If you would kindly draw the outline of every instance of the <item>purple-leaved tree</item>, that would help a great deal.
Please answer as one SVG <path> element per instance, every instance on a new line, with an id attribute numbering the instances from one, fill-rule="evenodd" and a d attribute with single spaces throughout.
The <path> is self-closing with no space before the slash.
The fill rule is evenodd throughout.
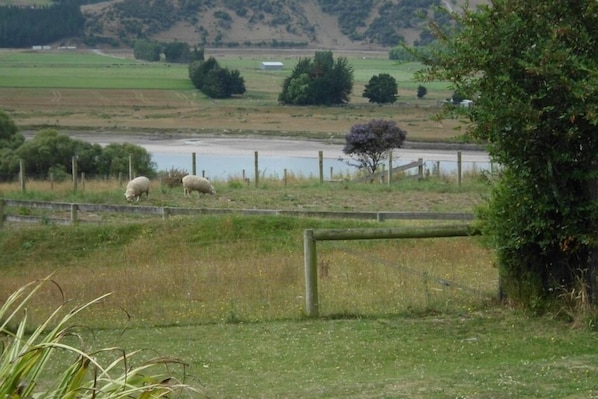
<path id="1" fill-rule="evenodd" d="M 382 161 L 387 158 L 388 151 L 397 148 L 401 147 L 406 137 L 407 132 L 400 128 L 392 121 L 378 119 L 380 120 L 372 120 L 365 124 L 352 125 L 350 132 L 345 137 L 345 146 L 342 151 L 353 159 L 346 164 L 365 170 L 371 174 L 375 173 Z"/>

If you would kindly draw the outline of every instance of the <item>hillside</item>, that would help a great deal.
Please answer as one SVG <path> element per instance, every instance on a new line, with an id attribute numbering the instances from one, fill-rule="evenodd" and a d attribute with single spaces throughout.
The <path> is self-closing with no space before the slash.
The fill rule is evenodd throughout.
<path id="1" fill-rule="evenodd" d="M 112 0 L 81 7 L 85 18 L 85 42 L 90 45 L 130 45 L 137 39 L 165 41 L 182 41 L 194 45 L 234 48 L 241 47 L 292 47 L 346 49 L 382 49 L 394 46 L 402 40 L 410 44 L 427 41 L 427 36 L 422 34 L 428 22 L 418 15 L 423 14 L 430 18 L 447 18 L 434 11 L 439 7 L 459 7 L 465 1 L 445 0 L 394 0 L 390 1 L 356 0 L 349 3 L 339 0 L 298 0 L 276 1 L 242 0 Z M 469 2 L 475 6 L 482 0 Z"/>

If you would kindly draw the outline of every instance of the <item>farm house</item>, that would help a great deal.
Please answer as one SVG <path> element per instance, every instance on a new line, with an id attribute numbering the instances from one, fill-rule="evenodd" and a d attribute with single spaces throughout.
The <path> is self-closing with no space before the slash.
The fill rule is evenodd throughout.
<path id="1" fill-rule="evenodd" d="M 271 62 L 263 61 L 265 62 L 261 62 L 260 69 L 265 70 L 282 70 L 284 65 L 283 64 L 282 62 Z"/>

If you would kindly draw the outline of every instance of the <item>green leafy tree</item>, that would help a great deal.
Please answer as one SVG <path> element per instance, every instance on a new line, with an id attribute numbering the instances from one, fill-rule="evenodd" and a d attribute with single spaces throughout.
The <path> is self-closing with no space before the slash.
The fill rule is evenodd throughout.
<path id="1" fill-rule="evenodd" d="M 14 122 L 7 113 L 0 111 L 0 181 L 5 180 L 12 180 L 19 170 L 19 158 L 15 150 L 24 143 L 25 139 Z"/>
<path id="2" fill-rule="evenodd" d="M 177 41 L 166 44 L 164 49 L 165 61 L 173 63 L 189 63 L 191 60 L 191 52 L 189 44 L 185 42 L 180 42 Z"/>
<path id="3" fill-rule="evenodd" d="M 376 172 L 381 162 L 386 159 L 388 151 L 397 148 L 401 147 L 406 137 L 406 132 L 398 127 L 395 122 L 386 120 L 373 120 L 365 124 L 357 124 L 352 126 L 350 131 L 345 137 L 345 145 L 342 152 L 348 155 L 354 160 L 346 163 L 364 170 L 371 174 Z"/>
<path id="4" fill-rule="evenodd" d="M 10 181 L 15 179 L 19 171 L 19 165 L 20 159 L 16 151 L 8 148 L 0 148 L 0 181 Z"/>
<path id="5" fill-rule="evenodd" d="M 235 94 L 241 94 L 245 93 L 246 89 L 244 80 L 239 71 L 221 67 L 213 56 L 204 61 L 193 61 L 189 66 L 189 76 L 195 87 L 211 98 L 228 98 Z"/>
<path id="6" fill-rule="evenodd" d="M 20 133 L 18 128 L 10 116 L 3 111 L 0 111 L 0 149 L 15 149 L 24 143 L 25 140 L 23 135 Z"/>
<path id="7" fill-rule="evenodd" d="M 50 170 L 58 168 L 72 174 L 72 159 L 75 155 L 77 158 L 78 171 L 90 175 L 97 174 L 97 161 L 102 151 L 101 146 L 70 138 L 69 136 L 60 133 L 54 129 L 45 129 L 38 132 L 32 140 L 27 141 L 17 149 L 17 154 L 24 162 L 28 174 L 32 174 L 40 176 L 47 176 Z"/>
<path id="8" fill-rule="evenodd" d="M 204 55 L 205 51 L 203 47 L 202 47 L 198 49 L 197 45 L 195 45 L 191 53 L 191 58 L 190 60 L 191 62 L 196 61 L 204 61 Z"/>
<path id="9" fill-rule="evenodd" d="M 160 43 L 143 40 L 137 40 L 134 45 L 134 55 L 135 59 L 144 60 L 153 62 L 160 61 L 161 47 Z"/>
<path id="10" fill-rule="evenodd" d="M 129 157 L 131 157 L 132 166 L 135 175 L 139 176 L 143 175 L 149 178 L 153 178 L 157 175 L 155 162 L 151 161 L 151 156 L 146 149 L 138 145 L 130 143 L 112 143 L 104 147 L 101 155 L 98 161 L 98 173 L 102 175 L 117 176 L 122 173 L 124 176 L 128 176 L 129 168 Z"/>
<path id="11" fill-rule="evenodd" d="M 368 98 L 370 103 L 376 103 L 380 104 L 385 103 L 394 103 L 397 99 L 398 86 L 394 77 L 386 73 L 381 73 L 381 74 L 372 76 L 372 77 L 366 85 L 362 96 Z"/>
<path id="12" fill-rule="evenodd" d="M 282 91 L 279 95 L 278 100 L 283 103 L 298 105 L 323 105 L 344 104 L 349 102 L 353 84 L 353 69 L 346 58 L 341 57 L 334 61 L 332 51 L 317 51 L 313 59 L 308 58 L 300 59 L 290 76 L 285 79 L 283 83 Z"/>
<path id="13" fill-rule="evenodd" d="M 398 46 L 394 47 L 389 51 L 389 59 L 398 61 L 403 62 L 409 62 L 416 61 L 416 57 L 403 45 Z"/>
<path id="14" fill-rule="evenodd" d="M 458 93 L 475 100 L 476 106 L 472 108 L 470 134 L 487 142 L 491 158 L 504 168 L 487 207 L 479 211 L 483 230 L 495 246 L 502 286 L 509 298 L 517 303 L 532 307 L 575 296 L 597 302 L 596 282 L 598 257 L 598 139 L 596 134 L 598 99 L 597 50 L 598 3 L 594 0 L 561 1 L 525 0 L 492 0 L 489 5 L 451 15 L 459 24 L 459 30 L 448 32 L 433 26 L 436 36 L 444 45 L 423 61 L 429 66 L 419 78 L 450 80 Z"/>

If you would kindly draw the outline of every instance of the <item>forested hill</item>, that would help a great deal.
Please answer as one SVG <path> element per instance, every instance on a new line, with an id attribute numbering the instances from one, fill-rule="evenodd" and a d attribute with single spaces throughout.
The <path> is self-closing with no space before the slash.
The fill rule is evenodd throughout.
<path id="1" fill-rule="evenodd" d="M 437 11 L 439 7 L 457 7 L 464 0 L 389 0 L 382 2 L 374 0 L 122 0 L 53 0 L 53 6 L 33 6 L 33 0 L 16 0 L 20 6 L 0 6 L 0 47 L 23 47 L 67 41 L 95 46 L 104 44 L 115 46 L 132 46 L 135 40 L 183 41 L 193 45 L 220 47 L 250 47 L 254 46 L 281 47 L 301 46 L 334 48 L 393 47 L 403 41 L 413 44 L 424 44 L 430 40 L 426 19 L 434 18 L 443 24 L 447 19 L 446 14 Z"/>

